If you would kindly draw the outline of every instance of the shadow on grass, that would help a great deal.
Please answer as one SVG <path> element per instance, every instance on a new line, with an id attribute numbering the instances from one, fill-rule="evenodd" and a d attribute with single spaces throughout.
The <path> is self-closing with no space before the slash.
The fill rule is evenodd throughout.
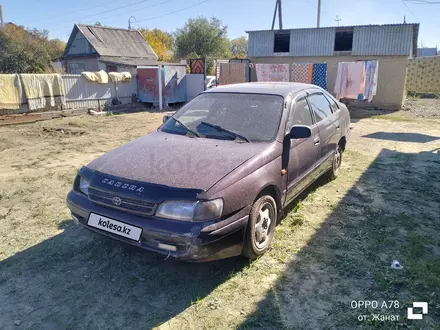
<path id="1" fill-rule="evenodd" d="M 362 119 L 378 116 L 391 114 L 396 112 L 399 110 L 382 109 L 371 106 L 372 107 L 360 106 L 352 105 L 348 105 L 349 113 L 350 111 L 351 122 L 354 123 Z"/>
<path id="2" fill-rule="evenodd" d="M 209 294 L 214 288 L 225 281 L 234 273 L 246 265 L 247 259 L 237 258 L 202 264 L 191 264 L 170 260 L 124 244 L 96 235 L 76 225 L 70 220 L 66 220 L 61 223 L 62 233 L 0 262 L 0 329 L 16 328 L 18 322 L 23 328 L 40 329 L 96 329 L 100 328 L 133 329 L 148 329 L 164 322 L 183 311 L 193 303 Z"/>
<path id="3" fill-rule="evenodd" d="M 393 329 L 405 327 L 421 329 L 434 329 L 440 322 L 440 208 L 438 202 L 440 198 L 440 156 L 432 152 L 408 154 L 384 149 L 358 180 L 338 203 L 331 207 L 331 212 L 318 228 L 314 229 L 314 234 L 295 256 L 291 256 L 282 273 L 252 314 L 240 325 L 241 329 L 352 329 L 356 328 Z M 413 301 L 427 301 L 430 307 L 429 315 L 424 315 L 423 320 L 407 320 L 406 313 Z M 377 300 L 380 306 L 375 309 L 352 309 L 351 301 Z M 390 269 L 391 262 L 396 259 L 404 266 L 403 270 Z M 398 307 L 383 308 L 382 301 L 398 301 Z M 365 321 L 357 320 L 360 315 L 368 315 Z M 378 314 L 378 320 L 374 320 L 373 314 Z M 290 209 L 296 209 L 294 204 Z"/>
<path id="4" fill-rule="evenodd" d="M 364 137 L 383 140 L 395 141 L 404 142 L 408 142 L 425 143 L 434 141 L 440 139 L 440 137 L 433 136 L 420 133 L 402 133 L 382 132 L 377 132 L 363 136 Z"/>

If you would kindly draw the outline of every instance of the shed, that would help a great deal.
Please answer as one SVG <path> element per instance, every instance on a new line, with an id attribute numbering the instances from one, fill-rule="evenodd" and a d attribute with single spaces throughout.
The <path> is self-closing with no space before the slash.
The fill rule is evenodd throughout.
<path id="1" fill-rule="evenodd" d="M 294 29 L 249 31 L 248 57 L 254 63 L 285 64 L 300 62 L 318 63 L 327 62 L 327 71 L 328 91 L 333 92 L 339 62 L 344 62 L 364 60 L 379 60 L 379 73 L 377 93 L 373 101 L 373 105 L 389 108 L 401 108 L 405 97 L 405 87 L 407 62 L 409 57 L 415 57 L 417 53 L 417 44 L 419 24 L 388 24 L 386 25 L 368 25 Z M 256 81 L 256 74 L 254 69 L 251 77 L 252 81 Z"/>

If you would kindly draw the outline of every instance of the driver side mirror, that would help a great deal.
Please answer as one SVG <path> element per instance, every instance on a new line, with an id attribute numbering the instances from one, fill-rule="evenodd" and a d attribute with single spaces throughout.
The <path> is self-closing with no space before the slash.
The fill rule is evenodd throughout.
<path id="1" fill-rule="evenodd" d="M 172 116 L 168 115 L 164 115 L 163 118 L 163 123 L 164 123 L 169 120 L 169 118 Z"/>
<path id="2" fill-rule="evenodd" d="M 307 138 L 311 136 L 311 131 L 310 127 L 301 125 L 294 125 L 291 130 L 286 136 L 286 138 L 293 139 L 300 139 Z"/>

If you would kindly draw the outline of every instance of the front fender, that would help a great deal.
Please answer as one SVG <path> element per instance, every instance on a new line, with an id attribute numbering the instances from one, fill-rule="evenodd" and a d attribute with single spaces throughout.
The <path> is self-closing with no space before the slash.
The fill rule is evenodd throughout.
<path id="1" fill-rule="evenodd" d="M 219 182 L 207 192 L 210 199 L 221 197 L 224 201 L 223 215 L 227 215 L 252 204 L 259 193 L 266 186 L 271 185 L 276 186 L 281 193 L 285 184 L 285 177 L 281 173 L 282 167 L 281 152 L 274 157 L 270 158 L 264 165 L 254 167 L 252 162 L 259 162 L 258 159 L 252 161 L 244 164 Z M 246 169 L 254 169 L 249 171 Z"/>

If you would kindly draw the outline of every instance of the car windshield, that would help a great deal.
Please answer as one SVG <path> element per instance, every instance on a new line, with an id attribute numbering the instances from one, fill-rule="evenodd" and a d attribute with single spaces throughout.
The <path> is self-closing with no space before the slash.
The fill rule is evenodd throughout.
<path id="1" fill-rule="evenodd" d="M 274 139 L 278 130 L 283 107 L 283 97 L 276 95 L 261 94 L 221 93 L 205 93 L 195 98 L 181 109 L 173 116 L 176 120 L 170 119 L 161 127 L 161 131 L 174 134 L 187 135 L 190 131 L 197 132 L 201 137 L 223 139 L 230 139 L 257 142 L 270 141 Z"/>

